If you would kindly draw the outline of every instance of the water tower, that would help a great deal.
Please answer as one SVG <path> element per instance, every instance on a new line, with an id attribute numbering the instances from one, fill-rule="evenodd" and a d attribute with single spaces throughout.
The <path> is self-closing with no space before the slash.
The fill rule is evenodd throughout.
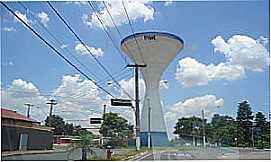
<path id="1" fill-rule="evenodd" d="M 144 79 L 146 87 L 144 100 L 143 104 L 143 108 L 141 111 L 140 127 L 140 131 L 141 145 L 148 145 L 148 134 L 149 128 L 151 133 L 151 142 L 152 146 L 166 146 L 169 144 L 162 108 L 160 98 L 159 89 L 159 85 L 161 76 L 167 67 L 169 63 L 173 60 L 183 47 L 184 44 L 182 39 L 175 35 L 169 33 L 161 32 L 141 32 L 143 33 L 138 33 L 128 36 L 121 41 L 121 47 L 125 54 L 127 54 L 132 61 L 136 64 L 140 64 L 141 65 L 146 64 L 146 67 L 140 69 Z M 149 114 L 149 106 L 151 110 Z"/>

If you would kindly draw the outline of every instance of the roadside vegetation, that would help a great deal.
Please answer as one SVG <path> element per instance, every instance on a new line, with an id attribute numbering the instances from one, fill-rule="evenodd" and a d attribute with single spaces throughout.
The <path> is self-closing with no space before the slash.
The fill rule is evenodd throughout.
<path id="1" fill-rule="evenodd" d="M 104 142 L 104 146 L 111 146 L 112 148 L 116 148 L 127 147 L 128 145 L 128 139 L 131 139 L 133 136 L 133 125 L 129 124 L 127 120 L 116 113 L 110 113 L 112 112 L 108 113 L 105 113 L 103 116 L 103 122 L 99 131 L 105 139 Z"/>
<path id="2" fill-rule="evenodd" d="M 236 118 L 226 115 L 214 114 L 210 122 L 208 122 L 205 118 L 204 122 L 201 118 L 193 116 L 194 117 L 183 117 L 178 120 L 175 127 L 174 134 L 178 135 L 178 138 L 173 139 L 171 142 L 172 144 L 179 145 L 186 144 L 179 141 L 191 140 L 190 141 L 194 138 L 195 142 L 202 143 L 202 138 L 204 127 L 205 129 L 207 142 L 210 144 L 222 146 L 247 147 L 266 148 L 270 148 L 270 123 L 262 112 L 257 112 L 254 117 L 250 104 L 246 101 L 238 103 L 237 114 Z"/>

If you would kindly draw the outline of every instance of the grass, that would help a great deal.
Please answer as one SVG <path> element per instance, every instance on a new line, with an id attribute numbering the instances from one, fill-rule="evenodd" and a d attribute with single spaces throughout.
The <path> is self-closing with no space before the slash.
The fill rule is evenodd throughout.
<path id="1" fill-rule="evenodd" d="M 112 160 L 120 161 L 121 160 L 128 160 L 129 158 L 138 154 L 147 151 L 144 149 L 142 149 L 138 151 L 134 150 L 132 150 L 128 151 L 123 154 L 114 154 L 111 159 Z"/>
<path id="2" fill-rule="evenodd" d="M 148 151 L 177 151 L 175 150 L 182 151 L 188 151 L 195 150 L 196 148 L 184 146 L 185 147 L 156 147 L 149 149 L 147 148 L 149 147 L 141 147 L 139 151 L 137 151 L 136 152 L 135 147 L 130 147 L 121 148 L 119 149 L 123 149 L 128 151 L 124 151 L 121 153 L 116 153 L 112 155 L 111 160 L 112 161 L 121 161 L 128 160 L 132 158 L 132 156 L 134 156 L 141 153 Z M 99 160 L 108 161 L 107 159 L 106 159 L 100 159 Z M 90 160 L 98 160 L 98 159 L 87 159 Z"/>

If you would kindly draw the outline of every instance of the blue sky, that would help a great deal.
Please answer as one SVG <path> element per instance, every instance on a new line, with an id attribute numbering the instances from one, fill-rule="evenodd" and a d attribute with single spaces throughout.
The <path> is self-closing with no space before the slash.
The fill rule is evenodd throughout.
<path id="1" fill-rule="evenodd" d="M 188 99 L 210 95 L 216 96 L 217 100 L 222 98 L 224 102 L 220 109 L 211 108 L 207 111 L 220 113 L 235 116 L 238 102 L 245 99 L 249 101 L 254 112 L 259 111 L 263 111 L 267 114 L 269 110 L 269 65 L 262 65 L 260 71 L 255 69 L 252 65 L 245 65 L 245 61 L 241 63 L 227 60 L 228 55 L 239 58 L 235 55 L 234 51 L 230 54 L 217 47 L 211 41 L 220 36 L 227 43 L 228 40 L 239 35 L 244 36 L 242 40 L 250 39 L 257 41 L 261 36 L 269 40 L 269 2 L 266 0 L 260 1 L 222 1 L 200 2 L 184 2 L 180 1 L 171 3 L 167 5 L 163 2 L 150 2 L 144 1 L 143 5 L 147 6 L 146 10 L 129 14 L 140 14 L 133 20 L 133 26 L 136 32 L 155 30 L 160 30 L 173 33 L 183 39 L 185 44 L 184 48 L 177 56 L 164 73 L 161 79 L 168 80 L 168 88 L 162 88 L 160 92 L 164 107 L 164 112 L 176 112 L 171 108 L 176 106 L 177 103 L 184 102 Z M 1 6 L 1 84 L 3 90 L 7 91 L 13 86 L 12 82 L 17 79 L 21 79 L 22 90 L 29 90 L 29 83 L 36 87 L 40 93 L 51 93 L 60 90 L 61 86 L 65 88 L 63 76 L 73 76 L 78 73 L 57 56 L 27 29 L 20 23 L 16 22 L 12 16 Z M 52 3 L 55 7 L 64 17 L 87 45 L 91 47 L 99 48 L 104 52 L 98 59 L 113 73 L 117 72 L 125 66 L 124 62 L 102 29 L 94 24 L 88 25 L 81 19 L 84 14 L 92 14 L 91 8 L 85 4 L 81 4 L 58 2 Z M 217 75 L 202 86 L 197 84 L 185 86 L 186 73 L 182 71 L 180 79 L 176 79 L 176 73 L 180 61 L 186 58 L 191 58 L 199 63 L 207 66 L 211 64 L 217 65 L 220 63 L 229 63 L 231 67 L 236 66 L 241 67 L 246 73 L 233 79 L 227 79 L 232 77 L 229 73 L 225 78 Z M 45 26 L 75 54 L 90 70 L 101 78 L 105 78 L 106 74 L 98 67 L 91 56 L 82 54 L 74 49 L 78 43 L 60 20 L 56 16 L 45 2 L 23 2 L 31 11 L 37 15 L 42 12 L 46 13 L 49 20 L 45 22 Z M 41 33 L 47 39 L 66 55 L 66 51 L 61 49 L 39 25 L 34 20 L 28 13 L 27 18 L 32 21 L 31 26 Z M 24 109 L 8 100 L 12 100 L 12 95 L 7 97 L 3 96 L 2 101 L 2 106 L 24 112 Z M 131 34 L 130 28 L 126 21 L 120 21 L 119 28 L 123 37 Z M 26 11 L 17 3 L 6 3 L 14 10 L 26 15 Z M 118 46 L 122 38 L 118 36 L 113 27 L 109 27 L 111 32 L 116 40 Z M 261 47 L 268 51 L 269 58 L 269 42 Z M 127 85 L 132 75 L 131 70 L 127 70 L 131 75 L 125 79 Z M 113 94 L 118 94 L 116 89 L 109 88 L 108 88 Z M 105 94 L 98 90 L 100 98 L 105 98 Z M 81 75 L 81 80 L 77 79 L 76 83 L 80 83 L 85 79 Z M 97 3 L 101 12 L 104 9 L 100 3 Z M 176 114 L 185 115 L 189 115 L 183 112 L 177 111 Z M 47 110 L 47 105 L 40 105 L 46 112 Z M 250 51 L 241 53 L 242 54 L 250 54 Z M 68 91 L 62 89 L 61 94 Z M 252 61 L 252 64 L 262 63 Z M 198 107 L 197 105 L 192 105 L 191 108 Z M 133 86 L 123 85 L 129 88 Z M 182 111 L 187 109 L 180 107 Z M 256 52 L 255 57 L 259 57 Z M 153 10 L 153 13 L 147 13 Z M 232 46 L 237 45 L 233 43 Z"/>

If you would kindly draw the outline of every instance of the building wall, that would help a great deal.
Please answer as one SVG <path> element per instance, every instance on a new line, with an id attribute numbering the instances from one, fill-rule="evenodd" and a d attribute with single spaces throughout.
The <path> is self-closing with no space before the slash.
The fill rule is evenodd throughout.
<path id="1" fill-rule="evenodd" d="M 19 150 L 20 136 L 20 134 L 24 133 L 28 134 L 28 137 L 27 150 L 45 150 L 52 149 L 53 143 L 53 136 L 52 132 L 48 131 L 34 129 L 28 128 L 23 128 L 4 126 L 2 125 L 1 130 L 2 128 L 1 139 L 2 140 L 1 143 L 2 151 L 15 150 Z"/>
<path id="2" fill-rule="evenodd" d="M 16 128 L 8 128 L 4 126 L 2 126 L 1 129 L 1 147 L 2 151 L 6 151 L 8 150 L 12 151 L 14 150 L 18 150 L 19 146 L 19 137 L 16 132 Z"/>

